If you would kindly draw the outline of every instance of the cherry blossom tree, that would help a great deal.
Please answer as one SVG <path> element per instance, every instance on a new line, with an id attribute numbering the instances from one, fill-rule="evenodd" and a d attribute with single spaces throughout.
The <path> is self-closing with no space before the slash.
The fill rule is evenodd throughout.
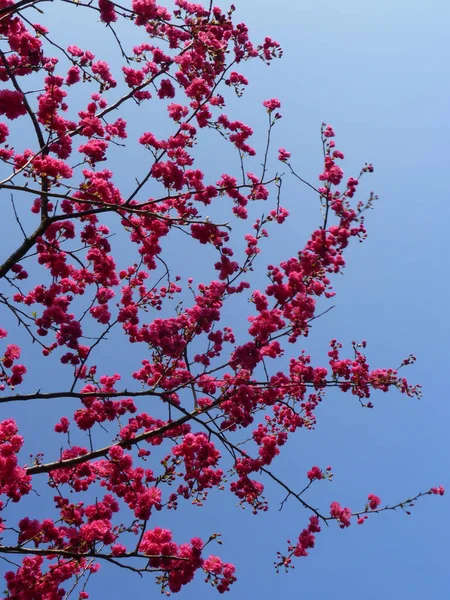
<path id="1" fill-rule="evenodd" d="M 214 554 L 219 534 L 180 540 L 157 520 L 161 510 L 169 514 L 189 502 L 201 507 L 215 488 L 255 514 L 270 509 L 263 483 L 274 482 L 282 491 L 282 503 L 296 501 L 305 525 L 276 557 L 275 568 L 289 568 L 311 551 L 322 528 L 334 522 L 342 529 L 387 509 L 408 509 L 421 496 L 445 493 L 442 487 L 434 487 L 405 500 L 387 506 L 372 492 L 352 510 L 329 497 L 319 509 L 308 502 L 308 489 L 332 478 L 331 467 L 312 465 L 296 488 L 276 475 L 276 459 L 290 437 L 315 429 L 316 409 L 331 388 L 351 395 L 369 410 L 373 390 L 417 396 L 421 393 L 393 368 L 370 368 L 365 354 L 366 342 L 330 341 L 327 365 L 317 367 L 302 346 L 316 319 L 331 308 L 333 278 L 344 270 L 346 246 L 366 237 L 364 214 L 377 197 L 358 198 L 359 179 L 374 169 L 366 163 L 356 177 L 344 177 L 341 152 L 335 144 L 332 126 L 322 125 L 323 164 L 316 183 L 305 182 L 286 148 L 274 150 L 271 135 L 281 115 L 279 99 L 264 100 L 254 111 L 266 129 L 262 147 L 252 143 L 253 129 L 235 117 L 248 81 L 245 74 L 248 61 L 270 63 L 283 54 L 278 43 L 267 36 L 259 45 L 252 42 L 246 25 L 235 21 L 235 10 L 177 0 L 170 9 L 151 0 L 134 0 L 125 6 L 108 0 L 60 0 L 69 20 L 73 11 L 83 11 L 84 22 L 110 36 L 113 57 L 76 45 L 78 33 L 45 26 L 55 4 L 47 0 L 0 0 L 0 150 L 5 246 L 0 266 L 2 315 L 0 453 L 0 557 L 6 565 L 6 598 L 19 599 L 87 598 L 86 583 L 106 562 L 141 574 L 153 573 L 162 590 L 176 593 L 199 572 L 222 593 L 236 580 L 235 567 Z M 320 211 L 317 227 L 295 254 L 271 265 L 270 235 L 278 226 L 292 232 L 281 190 L 287 176 L 314 191 Z M 44 453 L 44 430 L 24 439 L 14 417 L 17 406 L 33 406 L 40 401 L 52 408 L 55 455 Z M 236 330 L 227 305 L 248 309 L 248 328 Z M 231 150 L 237 160 L 235 172 L 223 172 L 221 153 Z M 101 353 L 114 345 L 117 362 L 109 371 Z M 43 517 L 28 500 L 37 489 L 46 512 Z M 412 355 L 399 363 L 402 368 L 415 361 Z M 75 412 L 68 412 L 68 402 L 78 402 Z M 51 378 L 41 376 L 51 362 Z M 213 165 L 201 164 L 207 152 Z"/>

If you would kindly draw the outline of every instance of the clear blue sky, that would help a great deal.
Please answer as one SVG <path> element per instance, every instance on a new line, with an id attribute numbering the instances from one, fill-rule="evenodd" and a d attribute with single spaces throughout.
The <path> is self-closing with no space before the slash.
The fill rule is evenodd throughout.
<path id="1" fill-rule="evenodd" d="M 264 113 L 255 109 L 264 99 L 276 96 L 282 101 L 283 118 L 277 125 L 274 147 L 284 146 L 292 152 L 294 165 L 303 178 L 314 181 L 321 168 L 320 122 L 331 122 L 337 134 L 337 146 L 346 153 L 345 174 L 356 175 L 365 161 L 374 163 L 375 173 L 366 179 L 362 191 L 374 190 L 381 197 L 367 217 L 368 240 L 350 247 L 345 275 L 335 282 L 336 308 L 318 322 L 303 347 L 321 362 L 331 337 L 346 342 L 368 339 L 368 354 L 373 367 L 397 366 L 409 353 L 415 353 L 419 361 L 405 374 L 423 385 L 423 400 L 408 399 L 394 392 L 375 396 L 375 410 L 365 412 L 352 397 L 330 393 L 318 414 L 317 431 L 301 432 L 273 468 L 286 481 L 296 481 L 313 464 L 334 466 L 335 480 L 317 485 L 309 498 L 324 508 L 334 499 L 355 509 L 362 506 L 368 493 L 376 493 L 390 505 L 437 484 L 450 487 L 448 464 L 450 407 L 448 398 L 450 277 L 448 243 L 449 190 L 447 185 L 450 87 L 448 75 L 450 5 L 446 2 L 342 0 L 338 2 L 235 0 L 240 19 L 249 25 L 254 40 L 270 35 L 284 47 L 284 57 L 267 68 L 257 64 L 246 70 L 252 84 L 235 112 L 259 130 L 265 128 Z M 442 597 L 450 587 L 450 536 L 449 497 L 422 499 L 409 516 L 388 512 L 344 531 L 333 525 L 318 535 L 316 547 L 307 559 L 298 559 L 292 573 L 276 575 L 272 565 L 278 549 L 284 550 L 288 538 L 295 539 L 309 517 L 291 502 L 279 513 L 280 491 L 270 489 L 272 510 L 256 517 L 236 507 L 233 496 L 213 493 L 205 508 L 184 507 L 176 514 L 161 517 L 160 523 L 174 526 L 179 541 L 200 533 L 223 532 L 223 546 L 216 552 L 237 566 L 238 580 L 228 595 L 230 600 L 282 598 L 366 600 L 407 598 L 413 600 Z M 298 250 L 320 218 L 313 195 L 292 182 L 284 187 L 284 198 L 293 218 L 267 243 L 277 245 L 258 262 L 262 268 L 276 257 Z M 156 597 L 159 593 L 150 576 L 142 581 L 130 574 L 107 568 L 91 580 L 91 598 Z M 218 596 L 198 578 L 178 595 L 183 600 Z M 53 409 L 42 406 L 42 427 Z"/>

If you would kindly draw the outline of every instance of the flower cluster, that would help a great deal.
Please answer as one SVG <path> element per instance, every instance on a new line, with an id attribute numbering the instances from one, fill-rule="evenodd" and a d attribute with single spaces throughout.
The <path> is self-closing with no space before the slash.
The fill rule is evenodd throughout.
<path id="1" fill-rule="evenodd" d="M 13 419 L 0 422 L 0 495 L 4 495 L 9 498 L 14 502 L 18 502 L 22 496 L 28 494 L 31 489 L 31 477 L 27 474 L 26 469 L 18 465 L 17 455 L 22 447 L 23 443 L 23 437 L 19 435 L 17 425 Z"/>
<path id="2" fill-rule="evenodd" d="M 292 558 L 308 556 L 323 523 L 335 520 L 342 529 L 351 525 L 352 512 L 335 501 L 324 515 L 307 503 L 307 490 L 322 480 L 332 478 L 331 467 L 306 469 L 303 491 L 296 493 L 270 470 L 294 433 L 315 429 L 317 408 L 331 387 L 350 393 L 367 408 L 373 391 L 396 389 L 410 397 L 421 392 L 391 368 L 370 369 L 363 344 L 353 343 L 353 357 L 343 357 L 341 342 L 331 340 L 327 367 L 318 365 L 297 344 L 310 333 L 319 303 L 333 297 L 332 279 L 346 268 L 344 254 L 351 241 L 365 239 L 364 210 L 372 204 L 354 201 L 362 175 L 374 169 L 366 163 L 358 177 L 345 177 L 331 125 L 322 125 L 324 160 L 316 192 L 324 216 L 301 248 L 268 266 L 266 283 L 257 288 L 252 277 L 272 228 L 285 223 L 290 213 L 281 204 L 281 175 L 268 176 L 272 161 L 271 131 L 280 117 L 280 99 L 270 98 L 258 109 L 268 115 L 267 143 L 261 154 L 252 127 L 229 112 L 230 95 L 241 97 L 249 83 L 243 71 L 248 60 L 259 58 L 268 63 L 282 54 L 278 43 L 267 36 L 259 46 L 252 42 L 245 24 L 234 22 L 234 6 L 229 11 L 184 0 L 177 0 L 171 10 L 153 0 L 133 0 L 129 9 L 109 0 L 86 3 L 79 9 L 98 16 L 127 64 L 117 65 L 77 45 L 60 46 L 46 28 L 27 19 L 31 4 L 0 0 L 0 115 L 0 162 L 3 191 L 23 196 L 11 215 L 22 231 L 16 247 L 0 264 L 0 277 L 11 293 L 2 293 L 2 306 L 22 330 L 4 346 L 0 358 L 0 401 L 9 407 L 17 400 L 45 400 L 64 407 L 49 424 L 60 435 L 54 461 L 37 452 L 24 467 L 20 453 L 28 450 L 13 418 L 0 421 L 0 549 L 26 556 L 5 577 L 10 600 L 67 598 L 79 585 L 79 599 L 88 598 L 83 582 L 105 561 L 145 573 L 154 572 L 163 591 L 177 592 L 199 572 L 222 594 L 235 582 L 235 567 L 214 554 L 204 557 L 204 547 L 219 536 L 176 544 L 172 530 L 157 526 L 162 511 L 176 510 L 183 500 L 201 507 L 217 490 L 228 491 L 254 513 L 268 511 L 264 477 L 276 482 L 312 516 L 276 566 L 292 567 Z M 16 523 L 6 521 L 8 503 L 21 501 L 39 475 L 48 478 L 48 515 L 35 518 L 31 504 L 19 503 Z M 218 164 L 214 139 L 238 155 L 241 168 L 234 175 Z M 118 37 L 121 22 L 138 29 L 142 43 L 132 47 Z M 361 524 L 370 512 L 384 510 L 377 495 L 369 494 L 365 509 L 354 515 Z M 235 324 L 239 315 L 226 311 L 238 300 L 251 307 L 245 325 Z M 209 144 L 212 168 L 199 169 L 199 143 Z M 296 176 L 289 151 L 280 147 L 277 158 Z M 62 372 L 42 376 L 40 359 L 58 365 Z M 197 250 L 204 256 L 204 264 L 187 279 L 184 268 L 197 266 Z M 32 381 L 39 381 L 37 392 L 21 392 Z M 444 495 L 443 487 L 432 487 L 426 495 Z M 54 391 L 57 381 L 67 381 L 66 390 Z"/>

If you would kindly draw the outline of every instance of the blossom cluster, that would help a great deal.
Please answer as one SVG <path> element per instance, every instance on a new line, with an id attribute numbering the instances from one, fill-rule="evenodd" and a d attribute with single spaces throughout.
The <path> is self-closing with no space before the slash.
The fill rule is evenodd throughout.
<path id="1" fill-rule="evenodd" d="M 184 500 L 200 507 L 214 494 L 227 490 L 254 513 L 269 510 L 263 477 L 280 482 L 270 469 L 295 432 L 315 429 L 317 408 L 331 387 L 350 393 L 365 407 L 372 408 L 372 392 L 395 389 L 411 397 L 421 393 L 394 369 L 371 369 L 362 344 L 353 343 L 352 358 L 342 356 L 342 343 L 331 339 L 327 366 L 317 365 L 298 345 L 309 335 L 320 304 L 335 296 L 331 281 L 346 268 L 344 255 L 350 242 L 366 238 L 363 211 L 373 203 L 354 202 L 361 176 L 374 170 L 366 164 L 358 177 L 345 178 L 332 126 L 322 125 L 323 164 L 317 190 L 322 220 L 296 253 L 266 267 L 267 283 L 256 288 L 250 275 L 260 260 L 271 227 L 288 223 L 289 211 L 280 204 L 281 175 L 268 176 L 271 130 L 281 117 L 280 99 L 264 100 L 258 110 L 269 119 L 266 149 L 260 152 L 251 126 L 235 116 L 229 93 L 241 97 L 249 82 L 243 71 L 247 61 L 258 58 L 267 63 L 282 55 L 280 45 L 268 36 L 255 46 L 246 25 L 235 21 L 234 10 L 177 0 L 171 10 L 153 0 L 132 0 L 130 9 L 108 0 L 97 0 L 81 6 L 87 16 L 99 18 L 118 46 L 124 65 L 114 64 L 75 44 L 60 46 L 43 25 L 33 24 L 26 16 L 33 3 L 0 0 L 0 116 L 0 166 L 4 172 L 0 186 L 10 194 L 20 193 L 24 202 L 12 212 L 22 232 L 16 249 L 0 264 L 0 277 L 11 292 L 2 296 L 2 305 L 22 328 L 16 339 L 0 328 L 0 402 L 55 400 L 59 411 L 52 423 L 60 450 L 51 462 L 38 451 L 26 463 L 22 456 L 27 447 L 14 418 L 0 420 L 0 551 L 24 555 L 21 564 L 4 575 L 10 600 L 63 598 L 76 588 L 81 599 L 89 597 L 83 585 L 105 560 L 143 573 L 152 572 L 164 592 L 177 592 L 199 573 L 222 594 L 236 581 L 234 565 L 203 549 L 219 535 L 178 544 L 175 532 L 157 525 L 160 512 L 176 510 Z M 332 478 L 331 467 L 312 466 L 306 473 L 304 490 L 300 494 L 281 484 L 312 516 L 276 566 L 292 567 L 292 559 L 309 555 L 323 522 L 334 521 L 343 529 L 380 510 L 381 499 L 370 493 L 365 510 L 354 513 L 334 500 L 323 514 L 305 502 L 310 486 Z M 200 169 L 196 145 L 212 136 L 238 154 L 242 170 L 237 174 Z M 35 518 L 27 512 L 15 522 L 6 514 L 9 502 L 17 503 L 39 485 L 34 480 L 42 475 L 48 479 L 47 518 Z M 196 247 L 210 267 L 210 274 L 174 275 L 173 261 L 195 256 Z M 239 299 L 251 308 L 245 328 L 228 323 L 227 302 Z M 59 375 L 37 385 L 39 392 L 26 393 L 44 361 L 52 361 Z M 130 49 L 113 28 L 120 21 L 133 27 L 138 41 Z M 101 349 L 117 340 L 116 368 L 106 371 Z M 280 147 L 277 158 L 294 173 L 290 152 Z M 121 116 L 130 105 L 139 130 Z M 68 385 L 57 393 L 50 386 L 64 379 Z M 443 486 L 430 488 L 428 495 L 444 495 Z M 155 126 L 158 113 L 164 115 L 164 127 Z M 27 123 L 31 135 L 20 135 Z M 189 240 L 186 252 L 179 238 Z M 175 259 L 165 249 L 176 248 Z"/>

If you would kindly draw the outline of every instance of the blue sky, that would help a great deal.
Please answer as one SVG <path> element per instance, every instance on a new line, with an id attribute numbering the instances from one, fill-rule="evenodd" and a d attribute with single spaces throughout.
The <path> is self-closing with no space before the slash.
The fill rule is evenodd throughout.
<path id="1" fill-rule="evenodd" d="M 267 68 L 257 64 L 245 70 L 251 83 L 243 99 L 234 106 L 237 115 L 264 133 L 265 113 L 258 108 L 264 98 L 279 97 L 284 118 L 276 126 L 274 149 L 283 146 L 292 152 L 292 162 L 301 176 L 314 183 L 321 168 L 320 122 L 332 123 L 337 135 L 337 146 L 345 152 L 345 174 L 356 175 L 365 161 L 374 163 L 375 171 L 361 185 L 363 196 L 372 189 L 381 197 L 367 217 L 369 237 L 363 244 L 353 244 L 348 253 L 346 273 L 335 282 L 336 308 L 318 321 L 302 347 L 323 363 L 330 338 L 347 343 L 366 338 L 372 367 L 395 367 L 411 352 L 419 361 L 405 373 L 411 381 L 423 384 L 423 398 L 419 401 L 395 393 L 375 395 L 375 410 L 365 412 L 351 396 L 330 393 L 318 412 L 317 431 L 300 433 L 274 464 L 274 471 L 288 481 L 301 480 L 312 464 L 333 465 L 334 481 L 315 485 L 308 499 L 324 508 L 334 499 L 355 509 L 362 506 L 368 493 L 377 493 L 385 503 L 392 504 L 440 483 L 450 488 L 448 467 L 450 407 L 447 388 L 450 290 L 448 260 L 448 157 L 450 84 L 448 79 L 450 6 L 442 1 L 354 1 L 328 2 L 235 0 L 238 18 L 248 24 L 254 40 L 269 35 L 281 43 L 285 56 Z M 272 564 L 288 538 L 295 539 L 309 516 L 292 502 L 278 512 L 282 494 L 270 486 L 271 511 L 256 517 L 240 509 L 228 494 L 213 493 L 205 508 L 184 507 L 176 514 L 162 515 L 159 523 L 175 527 L 179 541 L 220 530 L 224 546 L 211 550 L 237 565 L 238 581 L 227 596 L 232 600 L 279 597 L 288 598 L 366 600 L 404 598 L 411 600 L 441 597 L 449 588 L 450 521 L 447 498 L 425 498 L 413 508 L 411 516 L 396 512 L 371 517 L 365 524 L 342 531 L 334 524 L 318 535 L 316 547 L 307 559 L 298 559 L 292 572 L 277 575 Z M 298 250 L 320 218 L 316 200 L 308 191 L 292 181 L 284 186 L 284 203 L 292 213 L 288 222 L 269 239 L 260 262 L 262 287 L 266 264 Z M 107 568 L 91 580 L 91 598 L 158 595 L 150 577 L 144 580 Z M 214 597 L 217 593 L 198 579 L 179 593 L 181 599 Z M 40 415 L 43 432 L 54 407 L 40 405 L 35 414 Z M 121 348 L 110 346 L 105 351 L 107 359 L 124 359 Z M 30 414 L 20 407 L 17 412 L 25 427 Z M 187 270 L 190 261 L 182 257 L 179 267 Z M 210 160 L 207 149 L 198 162 Z M 87 41 L 91 33 L 88 27 L 84 32 Z"/>

